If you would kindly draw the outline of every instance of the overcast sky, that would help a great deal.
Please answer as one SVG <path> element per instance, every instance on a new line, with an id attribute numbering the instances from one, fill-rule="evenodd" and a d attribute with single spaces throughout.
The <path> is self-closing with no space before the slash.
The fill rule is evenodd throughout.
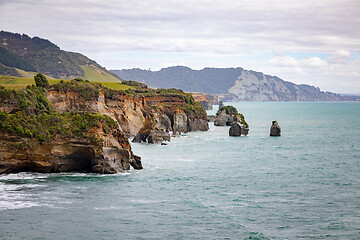
<path id="1" fill-rule="evenodd" d="M 303 0 L 299 1 L 289 0 L 223 0 L 219 1 L 199 0 L 182 1 L 174 0 L 109 0 L 105 1 L 95 0 L 0 0 L 0 28 L 3 30 L 37 36 L 50 40 L 64 50 L 79 52 L 93 59 L 108 69 L 138 68 L 155 70 L 176 65 L 182 65 L 197 69 L 208 67 L 242 67 L 246 69 L 260 71 L 298 84 L 304 83 L 320 87 L 321 90 L 344 93 L 360 93 L 360 0 Z"/>

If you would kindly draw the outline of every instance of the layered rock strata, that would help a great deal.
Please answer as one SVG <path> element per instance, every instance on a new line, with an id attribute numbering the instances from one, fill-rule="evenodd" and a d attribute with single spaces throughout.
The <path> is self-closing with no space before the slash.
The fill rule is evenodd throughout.
<path id="1" fill-rule="evenodd" d="M 88 141 L 78 141 L 75 139 L 56 139 L 50 143 L 35 144 L 34 146 L 25 146 L 25 143 L 34 144 L 27 139 L 6 134 L 0 134 L 0 173 L 7 173 L 27 171 L 47 173 L 56 172 L 70 172 L 74 171 L 99 173 L 106 174 L 111 174 L 124 171 L 129 170 L 131 165 L 135 169 L 142 169 L 141 158 L 133 154 L 129 143 L 120 130 L 115 130 L 111 133 L 107 134 L 102 133 L 103 143 L 95 144 Z"/>

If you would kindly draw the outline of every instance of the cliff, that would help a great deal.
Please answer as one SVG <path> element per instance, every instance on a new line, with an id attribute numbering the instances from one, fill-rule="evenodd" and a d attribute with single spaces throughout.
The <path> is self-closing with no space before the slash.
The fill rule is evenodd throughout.
<path id="1" fill-rule="evenodd" d="M 87 112 L 57 112 L 46 97 L 47 90 L 33 86 L 17 91 L 0 88 L 0 173 L 6 173 L 23 171 L 52 172 L 77 171 L 103 173 L 114 173 L 127 170 L 132 166 L 136 169 L 142 169 L 140 157 L 134 155 L 128 140 L 124 133 L 120 131 L 115 121 L 110 116 Z"/>
<path id="2" fill-rule="evenodd" d="M 196 102 L 200 102 L 202 106 L 203 106 L 205 110 L 211 110 L 213 109 L 213 105 L 217 105 L 219 101 L 218 102 L 218 97 L 214 95 L 209 94 L 197 93 L 191 93 L 191 94 Z"/>
<path id="3" fill-rule="evenodd" d="M 114 129 L 111 133 L 107 134 L 102 133 L 101 139 L 101 143 L 97 144 L 90 141 L 80 141 L 76 139 L 70 139 L 54 138 L 51 142 L 37 143 L 33 140 L 2 133 L 0 136 L 0 173 L 7 173 L 27 171 L 47 173 L 54 172 L 69 172 L 74 171 L 89 172 L 110 174 L 129 170 L 131 165 L 136 169 L 142 169 L 140 157 L 134 155 L 128 142 L 121 132 Z"/>
<path id="4" fill-rule="evenodd" d="M 320 89 L 313 86 L 303 84 L 299 85 L 285 81 L 275 76 L 266 75 L 262 73 L 241 68 L 205 68 L 201 70 L 194 70 L 190 68 L 181 66 L 177 66 L 162 69 L 158 71 L 135 69 L 110 70 L 121 78 L 127 80 L 135 80 L 146 84 L 152 87 L 175 88 L 179 88 L 189 92 L 196 92 L 212 94 L 216 94 L 223 101 L 358 101 L 359 97 L 343 96 L 333 93 L 320 91 Z"/>
<path id="5" fill-rule="evenodd" d="M 119 126 L 126 136 L 132 138 L 140 134 L 143 142 L 154 131 L 161 131 L 169 134 L 169 132 L 178 133 L 193 131 L 204 131 L 208 130 L 208 125 L 205 111 L 201 104 L 195 101 L 191 95 L 176 89 L 152 89 L 141 87 L 123 91 L 117 91 L 106 88 L 102 86 L 86 82 L 81 82 L 71 81 L 66 83 L 52 85 L 47 92 L 47 98 L 57 112 L 94 112 L 108 115 L 117 122 Z M 81 89 L 87 89 L 83 92 Z"/>
<path id="6" fill-rule="evenodd" d="M 194 101 L 191 95 L 175 89 L 148 89 L 143 86 L 127 90 L 112 90 L 99 84 L 77 79 L 54 84 L 45 89 L 39 87 L 31 86 L 17 91 L 0 88 L 0 173 L 4 173 L 24 171 L 49 172 L 80 171 L 102 173 L 114 173 L 128 170 L 131 166 L 136 169 L 142 169 L 140 157 L 134 155 L 129 144 L 128 137 L 151 143 L 170 141 L 170 133 L 179 133 L 191 131 L 207 131 L 208 127 L 205 110 L 200 103 Z"/>

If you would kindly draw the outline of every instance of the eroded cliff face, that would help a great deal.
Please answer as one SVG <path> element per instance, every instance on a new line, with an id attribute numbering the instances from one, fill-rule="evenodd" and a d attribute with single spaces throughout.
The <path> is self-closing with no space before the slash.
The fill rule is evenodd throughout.
<path id="1" fill-rule="evenodd" d="M 98 100 L 86 100 L 78 94 L 74 92 L 62 92 L 53 90 L 49 90 L 47 94 L 47 98 L 54 107 L 56 111 L 63 112 L 85 112 L 87 111 L 105 114 L 113 118 L 118 124 L 127 137 L 136 137 L 134 141 L 141 142 L 149 142 L 147 139 L 152 133 L 157 131 L 156 136 L 161 136 L 157 141 L 153 139 L 157 137 L 152 137 L 151 141 L 156 142 L 167 141 L 170 132 L 177 133 L 182 133 L 192 131 L 204 131 L 208 130 L 208 125 L 206 113 L 194 116 L 184 113 L 186 112 L 178 107 L 185 105 L 185 100 L 176 96 L 154 96 L 136 97 L 129 95 L 116 95 L 111 98 L 105 98 L 103 91 L 100 91 Z M 161 130 L 163 133 L 159 134 Z"/>
<path id="2" fill-rule="evenodd" d="M 97 135 L 103 139 L 102 143 L 95 144 L 88 141 L 78 141 L 75 139 L 56 139 L 50 143 L 36 143 L 28 139 L 4 134 L 0 134 L 0 173 L 8 173 L 26 171 L 40 172 L 44 173 L 57 172 L 69 172 L 74 171 L 89 172 L 110 174 L 129 170 L 131 165 L 136 169 L 142 169 L 140 158 L 132 153 L 130 144 L 122 132 L 118 130 L 115 130 L 110 133 L 106 134 L 102 132 L 98 131 Z M 92 129 L 93 132 L 99 129 Z"/>

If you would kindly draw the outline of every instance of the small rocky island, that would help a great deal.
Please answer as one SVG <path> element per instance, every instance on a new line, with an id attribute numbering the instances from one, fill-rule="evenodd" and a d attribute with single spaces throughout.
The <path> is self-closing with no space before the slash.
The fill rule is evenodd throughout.
<path id="1" fill-rule="evenodd" d="M 281 136 L 281 129 L 277 121 L 275 120 L 276 121 L 272 121 L 272 125 L 270 129 L 270 136 L 276 137 L 277 136 Z"/>
<path id="2" fill-rule="evenodd" d="M 63 80 L 55 84 L 50 85 L 43 74 L 38 74 L 35 78 L 36 85 L 28 85 L 26 89 L 10 90 L 0 86 L 0 173 L 7 173 L 24 171 L 43 172 L 66 172 L 75 171 L 101 173 L 115 173 L 129 170 L 131 165 L 134 169 L 142 169 L 141 158 L 133 154 L 128 138 L 132 138 L 138 142 L 158 143 L 170 140 L 170 132 L 179 133 L 199 130 L 204 131 L 209 130 L 205 111 L 201 104 L 195 101 L 191 95 L 176 89 L 149 89 L 146 85 L 130 81 L 122 82 L 130 88 L 123 90 L 114 90 L 97 83 L 76 79 L 68 81 Z"/>
<path id="3" fill-rule="evenodd" d="M 224 106 L 220 107 L 217 113 L 214 121 L 214 125 L 217 126 L 231 126 L 229 130 L 229 136 L 236 136 L 247 135 L 249 131 L 249 126 L 245 120 L 244 116 L 240 113 L 239 114 L 237 110 L 235 107 L 231 106 Z"/>

